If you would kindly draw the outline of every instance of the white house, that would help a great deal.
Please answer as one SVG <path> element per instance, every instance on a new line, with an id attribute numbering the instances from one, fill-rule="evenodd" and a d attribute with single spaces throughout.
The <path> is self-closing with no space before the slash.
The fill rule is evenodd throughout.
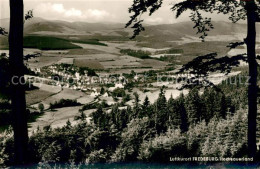
<path id="1" fill-rule="evenodd" d="M 124 85 L 121 83 L 117 83 L 116 85 L 115 83 L 115 88 L 124 88 Z"/>
<path id="2" fill-rule="evenodd" d="M 107 92 L 103 94 L 103 97 L 109 97 L 109 96 Z"/>
<path id="3" fill-rule="evenodd" d="M 94 92 L 92 92 L 90 96 L 95 97 L 99 95 L 100 94 L 96 91 Z"/>

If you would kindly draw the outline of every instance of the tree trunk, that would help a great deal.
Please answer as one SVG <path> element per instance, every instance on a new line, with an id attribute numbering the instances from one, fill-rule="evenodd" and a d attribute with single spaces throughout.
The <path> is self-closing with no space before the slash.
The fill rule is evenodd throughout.
<path id="1" fill-rule="evenodd" d="M 256 39 L 256 35 L 255 16 L 256 16 L 255 9 L 255 5 L 254 0 L 249 0 L 251 1 L 247 1 L 246 7 L 247 13 L 247 23 L 248 29 L 246 41 L 247 47 L 247 52 L 249 67 L 249 75 L 250 77 L 248 89 L 248 153 L 249 157 L 255 157 L 257 148 L 256 145 L 256 127 L 257 107 L 257 66 L 255 50 Z"/>
<path id="2" fill-rule="evenodd" d="M 12 71 L 11 94 L 11 99 L 12 111 L 14 138 L 14 142 L 15 164 L 23 164 L 26 162 L 27 150 L 28 136 L 27 121 L 26 106 L 24 82 L 24 74 L 23 51 L 23 25 L 24 19 L 23 4 L 23 0 L 10 0 L 10 23 L 9 38 L 10 64 Z"/>

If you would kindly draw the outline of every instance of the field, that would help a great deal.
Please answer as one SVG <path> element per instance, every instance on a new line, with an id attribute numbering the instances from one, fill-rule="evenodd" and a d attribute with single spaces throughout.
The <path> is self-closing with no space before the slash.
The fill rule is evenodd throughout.
<path id="1" fill-rule="evenodd" d="M 74 43 L 79 43 L 86 44 L 95 45 L 104 46 L 108 46 L 104 43 L 99 42 L 99 40 L 93 39 L 79 39 L 81 40 L 74 39 L 69 40 Z"/>
<path id="2" fill-rule="evenodd" d="M 27 105 L 30 105 L 38 103 L 54 94 L 54 93 L 47 91 L 36 89 L 35 90 L 29 91 L 26 92 L 26 101 Z"/>
<path id="3" fill-rule="evenodd" d="M 44 106 L 47 110 L 49 107 L 50 103 L 53 103 L 57 101 L 57 102 L 61 100 L 62 99 L 68 99 L 72 100 L 80 98 L 86 95 L 85 94 L 85 93 L 78 91 L 70 89 L 67 89 L 63 88 L 65 89 L 60 89 L 60 91 L 56 92 L 50 96 L 42 100 L 41 99 L 41 104 L 42 102 Z M 56 89 L 49 85 L 45 85 L 47 90 L 48 87 L 49 91 L 53 90 L 57 90 Z M 39 104 L 35 104 L 31 106 L 36 108 L 38 105 Z"/>
<path id="4" fill-rule="evenodd" d="M 31 59 L 27 62 L 30 67 L 33 68 L 40 68 L 54 64 L 61 60 L 64 57 L 58 56 L 39 56 L 41 57 L 33 58 Z"/>
<path id="5" fill-rule="evenodd" d="M 149 70 L 162 73 L 169 73 L 174 71 L 197 56 L 206 54 L 216 52 L 221 56 L 225 55 L 229 52 L 233 54 L 238 51 L 231 51 L 226 47 L 230 41 L 213 41 L 214 38 L 206 42 L 202 43 L 195 37 L 188 36 L 179 38 L 179 35 L 170 34 L 168 35 L 169 31 L 164 30 L 156 32 L 148 29 L 148 33 L 142 34 L 134 40 L 128 40 L 131 33 L 129 30 L 123 31 L 111 31 L 107 30 L 88 32 L 81 35 L 65 35 L 59 28 L 55 35 L 41 32 L 43 34 L 32 34 L 24 36 L 24 48 L 35 48 L 40 50 L 30 52 L 35 53 L 40 53 L 41 55 L 26 62 L 30 68 L 40 68 L 54 64 L 67 63 L 79 67 L 87 67 L 95 70 L 98 75 L 110 75 L 126 73 L 129 74 L 133 72 L 138 74 Z M 48 111 L 49 104 L 62 99 L 75 99 L 80 103 L 85 104 L 93 101 L 95 97 L 88 93 L 70 89 L 63 88 L 52 88 L 52 86 L 46 85 L 37 90 L 27 91 L 27 104 L 33 107 L 37 108 L 39 103 L 43 103 L 47 112 L 32 124 L 33 129 L 38 125 L 42 127 L 45 125 L 60 126 L 65 124 L 68 119 L 72 120 L 74 116 L 78 113 L 78 107 L 72 107 L 57 109 L 57 111 L 51 112 Z M 135 90 L 140 96 L 142 103 L 146 95 L 147 95 L 152 104 L 159 94 L 159 89 L 163 84 L 156 84 L 154 80 L 151 83 L 152 87 L 143 86 L 151 84 L 136 84 L 131 94 L 131 96 Z M 172 94 L 175 99 L 181 92 L 176 90 L 176 86 L 162 83 L 169 88 L 165 92 L 167 100 Z M 0 38 L 0 47 L 6 48 L 8 46 L 6 38 Z M 100 96 L 99 99 L 103 99 L 109 103 L 117 102 L 111 97 Z M 96 88 L 101 87 L 97 84 L 90 86 Z M 132 99 L 127 103 L 132 106 Z M 188 92 L 184 91 L 185 95 Z M 244 49 L 237 49 L 242 51 Z"/>
<path id="6" fill-rule="evenodd" d="M 74 59 L 74 65 L 78 67 L 87 67 L 93 69 L 104 69 L 103 65 L 99 63 L 99 62 L 95 60 L 91 60 L 82 58 L 78 59 Z"/>
<path id="7" fill-rule="evenodd" d="M 69 55 L 82 55 L 97 54 L 102 54 L 102 52 L 98 50 L 92 49 L 70 49 L 68 53 L 66 54 Z"/>
<path id="8" fill-rule="evenodd" d="M 219 55 L 226 55 L 229 50 L 226 46 L 229 42 L 207 42 L 203 43 L 197 42 L 183 43 L 179 45 L 171 42 L 161 42 L 161 48 L 153 48 L 153 45 L 142 46 L 143 42 L 125 41 L 109 41 L 114 39 L 105 39 L 106 41 L 101 41 L 82 36 L 78 36 L 75 38 L 62 37 L 26 36 L 25 39 L 25 46 L 27 47 L 40 49 L 41 56 L 30 60 L 27 62 L 30 67 L 35 68 L 39 68 L 58 63 L 67 63 L 79 67 L 86 67 L 98 70 L 99 73 L 104 74 L 108 70 L 110 75 L 113 73 L 129 73 L 133 70 L 136 72 L 140 72 L 152 70 L 165 71 L 170 65 L 174 68 L 177 65 L 182 65 L 190 61 L 196 56 L 218 51 Z M 30 124 L 31 128 L 30 131 L 35 130 L 37 126 L 43 127 L 50 124 L 53 127 L 59 127 L 65 124 L 68 119 L 73 121 L 74 116 L 78 114 L 79 107 L 70 107 L 58 109 L 52 112 L 48 110 L 49 104 L 62 99 L 75 99 L 82 104 L 86 104 L 94 101 L 94 97 L 82 92 L 70 89 L 53 88 L 50 86 L 46 85 L 37 90 L 27 92 L 27 104 L 37 108 L 39 103 L 43 103 L 47 112 Z M 147 92 L 145 92 L 139 88 L 135 88 L 132 92 L 137 92 L 140 96 L 142 103 L 147 95 L 151 103 L 155 102 L 159 93 L 160 84 L 153 83 L 154 89 Z M 171 95 L 175 98 L 182 92 L 167 84 L 163 84 L 170 88 L 165 91 L 166 98 L 169 99 Z M 115 103 L 112 97 L 102 97 L 99 98 L 105 100 L 109 103 Z M 189 91 L 181 91 L 186 95 Z M 132 105 L 132 99 L 127 104 Z M 159 57 L 165 55 L 165 57 L 161 58 Z"/>
<path id="9" fill-rule="evenodd" d="M 81 107 L 79 106 L 77 107 L 69 107 L 57 109 L 56 111 L 48 111 L 42 116 L 36 120 L 36 123 L 32 123 L 30 124 L 31 128 L 29 130 L 29 134 L 33 133 L 32 132 L 32 131 L 36 131 L 38 127 L 41 129 L 46 126 L 50 125 L 52 128 L 63 127 L 69 119 L 72 124 L 73 125 L 77 123 L 78 122 L 74 121 L 74 117 L 77 115 L 79 115 L 79 112 L 78 112 Z M 91 110 L 88 110 L 84 112 L 87 115 L 85 116 L 89 116 L 95 109 Z"/>
<path id="10" fill-rule="evenodd" d="M 82 48 L 78 46 L 73 44 L 67 40 L 54 37 L 36 36 L 25 36 L 24 39 L 24 47 L 27 48 L 35 48 L 43 50 L 56 50 L 71 49 Z"/>

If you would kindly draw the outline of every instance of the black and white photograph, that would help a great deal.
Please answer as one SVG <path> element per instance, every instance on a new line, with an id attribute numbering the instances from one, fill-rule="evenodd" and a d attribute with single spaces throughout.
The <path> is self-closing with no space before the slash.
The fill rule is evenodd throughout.
<path id="1" fill-rule="evenodd" d="M 203 168 L 207 169 L 244 168 L 255 169 L 260 167 L 260 9 L 260 0 L 255 0 L 0 0 L 0 168 L 21 169 L 73 169 L 94 168 L 130 169 L 155 168 L 162 169 L 175 168 Z"/>

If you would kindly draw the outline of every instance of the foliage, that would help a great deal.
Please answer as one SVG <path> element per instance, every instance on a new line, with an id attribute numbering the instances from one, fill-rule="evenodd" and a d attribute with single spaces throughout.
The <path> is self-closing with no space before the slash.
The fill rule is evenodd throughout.
<path id="1" fill-rule="evenodd" d="M 0 166 L 2 166 L 9 163 L 11 160 L 12 162 L 13 152 L 13 133 L 11 128 L 7 128 L 9 129 L 7 130 L 3 133 L 1 133 L 0 142 Z"/>
<path id="2" fill-rule="evenodd" d="M 126 54 L 130 56 L 136 57 L 142 59 L 148 59 L 152 57 L 150 57 L 151 53 L 147 51 L 138 50 L 126 49 L 121 49 L 120 52 L 122 54 Z"/>
<path id="3" fill-rule="evenodd" d="M 155 132 L 152 128 L 148 127 L 151 125 L 148 118 L 138 119 L 138 118 L 130 121 L 125 132 L 122 133 L 122 141 L 111 158 L 112 162 L 119 162 L 136 161 L 140 145 L 143 141 L 149 138 L 155 134 Z"/>
<path id="4" fill-rule="evenodd" d="M 6 97 L 11 94 L 10 93 L 9 89 L 11 78 L 11 70 L 10 66 L 9 61 L 7 58 L 0 56 L 0 80 L 1 78 L 0 83 L 0 96 L 5 97 Z"/>
<path id="5" fill-rule="evenodd" d="M 112 97 L 122 97 L 126 96 L 125 90 L 121 88 L 117 88 L 113 90 L 111 94 L 112 94 Z"/>
<path id="6" fill-rule="evenodd" d="M 79 73 L 80 75 L 84 75 L 85 73 L 86 71 L 87 73 L 87 75 L 90 76 L 98 76 L 94 70 L 90 68 L 86 67 L 80 67 L 79 69 Z"/>
<path id="7" fill-rule="evenodd" d="M 87 124 L 85 114 L 81 111 L 84 115 L 81 121 L 78 121 L 76 125 L 72 126 L 69 120 L 65 127 L 53 129 L 49 126 L 45 127 L 43 131 L 39 130 L 30 137 L 29 145 L 30 149 L 30 159 L 34 162 L 75 162 L 92 163 L 115 162 L 130 162 L 134 161 L 155 162 L 168 162 L 170 157 L 207 156 L 230 157 L 241 157 L 245 156 L 247 146 L 246 141 L 247 117 L 244 109 L 230 113 L 227 111 L 225 117 L 215 115 L 210 118 L 206 118 L 200 113 L 202 106 L 204 114 L 210 114 L 208 107 L 214 110 L 221 110 L 221 104 L 218 104 L 218 100 L 222 98 L 221 93 L 219 96 L 214 89 L 206 91 L 205 94 L 199 94 L 196 88 L 186 96 L 182 95 L 179 98 L 166 100 L 162 89 L 159 97 L 155 103 L 150 103 L 147 96 L 143 103 L 140 103 L 139 96 L 135 93 L 135 102 L 133 108 L 129 106 L 125 109 L 119 109 L 119 104 L 116 104 L 111 107 L 111 111 L 108 112 L 98 104 L 97 110 L 91 114 L 93 123 Z M 0 137 L 0 147 L 6 147 L 0 153 L 0 157 L 5 164 L 11 164 L 13 158 L 12 143 L 12 135 L 5 141 Z M 199 115 L 200 118 L 195 118 L 196 123 L 193 123 L 194 120 L 193 115 Z M 215 95 L 215 98 L 210 101 L 206 99 Z M 196 107 L 199 102 L 201 107 Z"/>
<path id="8" fill-rule="evenodd" d="M 207 130 L 204 140 L 205 138 L 204 143 L 200 145 L 202 154 L 203 156 L 207 156 L 232 157 L 245 157 L 247 153 L 247 139 L 245 134 L 243 134 L 247 132 L 247 127 L 246 120 L 247 122 L 247 117 L 244 113 L 239 111 L 233 116 L 228 116 L 226 120 L 221 120 L 217 122 L 214 118 L 207 126 Z"/>
<path id="9" fill-rule="evenodd" d="M 106 151 L 105 153 L 104 149 L 99 149 L 101 150 L 96 150 L 92 152 L 91 153 L 87 158 L 86 161 L 86 163 L 102 163 L 106 162 L 107 156 Z"/>
<path id="10" fill-rule="evenodd" d="M 188 151 L 186 137 L 182 135 L 180 130 L 170 130 L 166 132 L 166 133 L 154 138 L 153 139 L 148 141 L 144 141 L 141 145 L 140 151 L 138 157 L 139 159 L 143 161 L 154 162 L 168 162 L 171 156 L 172 157 L 187 157 L 190 155 Z"/>
<path id="11" fill-rule="evenodd" d="M 62 99 L 59 101 L 55 101 L 54 103 L 50 103 L 50 107 L 48 108 L 53 109 L 65 107 L 69 107 L 82 105 L 75 100 L 67 99 Z"/>
<path id="12" fill-rule="evenodd" d="M 41 103 L 38 104 L 38 110 L 39 108 L 40 112 L 43 112 L 44 108 L 44 105 Z"/>

